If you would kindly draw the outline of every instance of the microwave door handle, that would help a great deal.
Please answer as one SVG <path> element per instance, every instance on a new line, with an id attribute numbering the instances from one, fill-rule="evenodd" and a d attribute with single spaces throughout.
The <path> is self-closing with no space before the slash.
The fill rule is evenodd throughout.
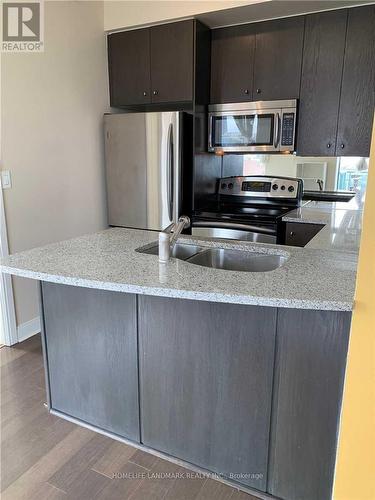
<path id="1" fill-rule="evenodd" d="M 276 230 L 271 228 L 261 227 L 253 225 L 247 224 L 235 223 L 215 221 L 216 222 L 200 221 L 196 221 L 193 223 L 193 227 L 221 228 L 237 230 L 249 231 L 257 233 L 262 234 L 276 235 Z"/>
<path id="2" fill-rule="evenodd" d="M 280 114 L 278 113 L 276 113 L 275 118 L 275 124 L 274 143 L 274 147 L 277 148 L 278 148 L 280 140 Z"/>
<path id="3" fill-rule="evenodd" d="M 209 123 L 208 140 L 208 149 L 211 150 L 213 149 L 212 143 L 213 144 L 212 138 L 213 128 L 213 115 L 210 115 L 209 118 Z"/>
<path id="4" fill-rule="evenodd" d="M 169 221 L 173 222 L 173 181 L 174 183 L 173 174 L 173 126 L 171 122 L 168 127 L 167 144 L 167 206 Z"/>

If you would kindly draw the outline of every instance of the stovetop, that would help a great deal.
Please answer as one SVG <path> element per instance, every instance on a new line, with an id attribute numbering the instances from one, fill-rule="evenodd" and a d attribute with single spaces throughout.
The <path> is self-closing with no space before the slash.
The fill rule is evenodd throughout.
<path id="1" fill-rule="evenodd" d="M 295 207 L 287 206 L 274 206 L 255 204 L 248 204 L 244 205 L 219 202 L 212 204 L 194 213 L 194 218 L 216 220 L 226 220 L 243 222 L 262 222 L 275 223 L 284 215 L 293 209 Z"/>
<path id="2" fill-rule="evenodd" d="M 216 193 L 206 200 L 201 209 L 193 214 L 193 220 L 226 221 L 253 224 L 277 224 L 283 215 L 300 205 L 303 191 L 303 183 L 301 179 L 269 176 L 241 176 L 225 177 L 218 179 Z"/>

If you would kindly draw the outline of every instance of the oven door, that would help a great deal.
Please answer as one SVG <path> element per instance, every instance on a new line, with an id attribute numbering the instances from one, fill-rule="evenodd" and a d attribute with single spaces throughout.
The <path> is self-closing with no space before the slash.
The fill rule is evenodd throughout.
<path id="1" fill-rule="evenodd" d="M 209 151 L 214 152 L 275 152 L 280 151 L 280 121 L 282 109 L 268 109 L 270 110 L 222 111 L 214 111 L 209 113 Z"/>
<path id="2" fill-rule="evenodd" d="M 192 228 L 192 235 L 196 236 L 212 238 L 241 240 L 250 242 L 267 243 L 275 244 L 277 241 L 277 235 L 276 226 L 272 225 L 256 225 L 213 221 L 194 221 Z"/>

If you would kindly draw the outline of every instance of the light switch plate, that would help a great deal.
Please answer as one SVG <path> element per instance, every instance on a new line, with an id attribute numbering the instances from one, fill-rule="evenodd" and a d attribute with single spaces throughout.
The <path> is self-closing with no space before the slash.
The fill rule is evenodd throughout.
<path id="1" fill-rule="evenodd" d="M 1 173 L 1 184 L 3 189 L 8 189 L 12 187 L 11 178 L 11 174 L 9 170 L 2 170 Z"/>

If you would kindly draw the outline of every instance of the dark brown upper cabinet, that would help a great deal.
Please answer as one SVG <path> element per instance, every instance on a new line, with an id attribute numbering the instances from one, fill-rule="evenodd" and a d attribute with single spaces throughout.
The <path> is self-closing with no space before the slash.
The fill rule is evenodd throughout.
<path id="1" fill-rule="evenodd" d="M 207 104 L 209 89 L 209 75 L 210 41 L 209 30 L 195 19 L 165 24 L 148 28 L 116 33 L 108 35 L 108 52 L 111 106 L 120 107 L 155 104 L 193 102 L 197 92 Z"/>
<path id="2" fill-rule="evenodd" d="M 216 29 L 212 31 L 211 48 L 211 103 L 228 103 L 233 102 L 248 101 L 252 99 L 253 89 L 254 52 L 255 44 L 254 25 L 243 25 L 233 27 Z"/>
<path id="3" fill-rule="evenodd" d="M 375 5 L 349 9 L 342 85 L 337 139 L 336 154 L 342 156 L 369 156 L 375 100 Z"/>
<path id="4" fill-rule="evenodd" d="M 192 101 L 193 97 L 193 76 L 194 54 L 193 48 L 194 20 L 189 20 L 184 22 L 179 22 L 157 26 L 151 28 L 151 80 L 152 102 L 167 102 Z"/>
<path id="5" fill-rule="evenodd" d="M 259 100 L 265 100 L 298 98 L 300 85 L 304 24 L 304 16 L 294 18 L 270 21 L 213 30 L 211 46 L 211 103 L 220 103 Z"/>
<path id="6" fill-rule="evenodd" d="M 264 22 L 256 24 L 254 77 L 254 85 L 253 100 L 267 100 L 299 98 L 304 30 L 304 16 L 299 17 L 290 18 Z"/>
<path id="7" fill-rule="evenodd" d="M 300 95 L 297 146 L 297 155 L 335 156 L 336 148 L 336 138 L 339 108 L 341 83 L 345 44 L 345 37 L 347 21 L 347 10 L 338 10 L 322 13 L 314 14 L 306 16 L 303 58 Z"/>
<path id="8" fill-rule="evenodd" d="M 108 38 L 109 81 L 110 87 L 110 96 L 111 106 L 118 106 L 132 104 L 144 104 L 150 102 L 150 31 L 147 29 L 143 29 L 110 34 Z"/>

